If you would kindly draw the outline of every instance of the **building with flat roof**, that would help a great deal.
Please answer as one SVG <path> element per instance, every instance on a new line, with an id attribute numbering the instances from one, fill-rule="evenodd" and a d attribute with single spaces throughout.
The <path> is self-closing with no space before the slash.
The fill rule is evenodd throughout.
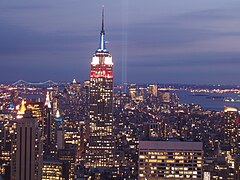
<path id="1" fill-rule="evenodd" d="M 203 157 L 203 143 L 199 142 L 184 140 L 170 140 L 166 141 L 156 140 L 140 140 L 139 143 L 139 170 L 138 175 L 139 173 L 139 179 L 175 179 L 173 180 L 182 179 L 202 179 L 203 175 L 202 171 Z"/>
<path id="2" fill-rule="evenodd" d="M 54 159 L 52 160 L 45 160 L 43 161 L 42 172 L 42 180 L 46 180 L 50 179 L 55 180 L 65 180 L 69 179 L 69 165 L 68 161 L 54 160 Z"/>

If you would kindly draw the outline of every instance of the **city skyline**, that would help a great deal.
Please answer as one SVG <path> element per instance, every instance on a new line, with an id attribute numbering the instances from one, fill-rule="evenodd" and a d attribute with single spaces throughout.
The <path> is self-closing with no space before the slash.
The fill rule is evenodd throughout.
<path id="1" fill-rule="evenodd" d="M 218 82 L 232 84 L 238 76 L 237 57 L 226 62 L 226 56 L 238 53 L 237 44 L 230 46 L 238 35 L 234 33 L 234 40 L 225 34 L 230 29 L 216 29 L 220 24 L 204 24 L 200 20 L 205 13 L 206 1 L 199 3 L 183 0 L 190 3 L 186 6 L 177 3 L 173 5 L 167 1 L 162 0 L 150 11 L 153 6 L 140 0 L 138 5 L 127 1 L 107 4 L 110 10 L 106 12 L 103 4 L 99 24 L 95 17 L 100 2 L 81 3 L 74 1 L 68 3 L 53 0 L 52 2 L 33 2 L 24 6 L 17 4 L 3 8 L 2 18 L 13 18 L 18 25 L 7 21 L 2 24 L 3 49 L 0 44 L 0 53 L 7 62 L 2 61 L 1 79 L 13 78 L 24 79 L 11 84 L 3 83 L 0 87 L 0 179 L 26 180 L 35 179 L 43 180 L 54 179 L 141 179 L 194 179 L 198 180 L 240 179 L 240 85 L 223 86 L 219 85 L 185 85 L 193 80 L 199 82 Z M 188 22 L 183 18 L 179 25 L 176 20 L 184 14 L 190 14 L 189 26 L 181 26 Z M 201 9 L 204 13 L 197 16 L 199 21 L 194 21 L 196 13 Z M 82 5 L 81 19 L 73 19 L 79 17 L 78 5 Z M 219 0 L 218 7 L 227 7 L 223 1 Z M 73 66 L 81 71 L 74 77 Z M 118 12 L 122 12 L 122 22 L 117 18 Z M 224 19 L 220 16 L 214 17 L 215 22 Z M 93 33 L 98 34 L 97 38 L 92 41 Z M 97 33 L 92 23 L 98 24 Z M 80 53 L 81 66 L 77 66 Z M 77 25 L 76 21 L 82 21 L 81 27 Z M 10 29 L 4 28 L 6 24 L 11 25 Z M 88 59 L 86 65 L 84 58 L 90 55 Z M 212 1 L 207 8 L 213 8 Z M 162 2 L 166 7 L 158 7 Z M 1 10 L 0 12 L 0 28 L 1 26 Z M 217 31 L 222 34 L 216 36 Z M 70 58 L 68 62 L 63 60 Z M 164 85 L 161 81 L 167 81 Z M 6 9 L 10 10 L 9 15 Z M 209 31 L 213 32 L 210 36 Z"/>
<path id="2" fill-rule="evenodd" d="M 238 59 L 240 41 L 239 37 L 238 12 L 238 4 L 237 0 L 225 1 L 221 0 L 194 2 L 187 0 L 183 2 L 153 1 L 151 3 L 143 1 L 129 1 L 124 0 L 120 2 L 100 1 L 83 2 L 73 1 L 68 2 L 62 1 L 49 1 L 33 2 L 21 1 L 1 2 L 0 25 L 1 43 L 0 47 L 1 69 L 0 75 L 3 81 L 15 81 L 19 79 L 30 81 L 44 81 L 50 79 L 57 81 L 69 81 L 74 78 L 80 81 L 88 79 L 90 67 L 88 61 L 97 44 L 96 39 L 98 35 L 101 19 L 99 18 L 101 6 L 105 4 L 106 14 L 107 46 L 114 56 L 115 67 L 114 71 L 116 83 L 127 82 L 147 83 L 145 82 L 162 83 L 218 84 L 239 84 Z"/>

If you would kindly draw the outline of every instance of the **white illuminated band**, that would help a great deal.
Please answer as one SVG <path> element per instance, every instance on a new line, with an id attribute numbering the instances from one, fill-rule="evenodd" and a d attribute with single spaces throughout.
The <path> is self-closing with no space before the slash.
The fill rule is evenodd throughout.
<path id="1" fill-rule="evenodd" d="M 113 65 L 112 59 L 111 55 L 110 57 L 105 57 L 104 59 L 104 63 L 103 64 L 109 65 Z M 91 64 L 94 65 L 100 64 L 100 58 L 95 56 L 92 58 L 92 60 Z"/>

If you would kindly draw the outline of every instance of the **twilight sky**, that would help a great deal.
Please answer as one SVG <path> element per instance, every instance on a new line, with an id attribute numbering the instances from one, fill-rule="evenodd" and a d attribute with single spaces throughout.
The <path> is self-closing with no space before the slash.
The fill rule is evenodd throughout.
<path id="1" fill-rule="evenodd" d="M 55 81 L 70 81 L 75 77 L 79 82 L 89 78 L 90 64 L 93 53 L 98 47 L 101 24 L 101 6 L 105 5 L 105 27 L 107 43 L 107 48 L 113 55 L 115 80 L 116 83 L 126 82 L 147 83 L 145 82 L 158 83 L 212 84 L 240 84 L 240 0 L 203 0 L 199 1 L 189 0 L 121 0 L 117 1 L 109 0 L 93 0 L 89 1 L 71 0 L 43 0 L 39 1 L 21 0 L 0 0 L 0 82 L 7 81 L 15 81 L 22 79 L 33 82 L 51 79 Z"/>

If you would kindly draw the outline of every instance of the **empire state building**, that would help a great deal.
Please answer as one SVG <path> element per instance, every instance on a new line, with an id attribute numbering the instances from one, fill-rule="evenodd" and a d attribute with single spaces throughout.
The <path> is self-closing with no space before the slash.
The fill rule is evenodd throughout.
<path id="1" fill-rule="evenodd" d="M 95 52 L 92 58 L 91 67 L 90 78 L 89 117 L 90 115 L 89 130 L 89 134 L 88 141 L 86 149 L 86 167 L 91 168 L 97 168 L 104 167 L 108 168 L 113 167 L 113 152 L 114 148 L 113 133 L 113 66 L 112 57 L 108 50 L 106 49 L 105 44 L 104 16 L 104 8 L 102 11 L 102 28 L 100 34 L 100 39 L 99 48 Z"/>

